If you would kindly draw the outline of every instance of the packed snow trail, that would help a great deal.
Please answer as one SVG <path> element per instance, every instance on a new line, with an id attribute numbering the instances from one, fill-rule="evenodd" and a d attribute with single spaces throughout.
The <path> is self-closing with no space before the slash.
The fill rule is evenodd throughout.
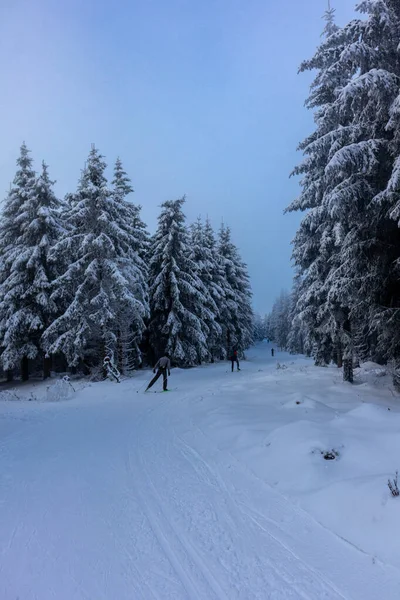
<path id="1" fill-rule="evenodd" d="M 148 372 L 118 385 L 110 383 L 96 384 L 82 391 L 76 400 L 55 404 L 28 404 L 12 418 L 12 409 L 6 416 L 14 427 L 0 439 L 0 600 L 224 600 L 244 599 L 298 600 L 388 600 L 400 597 L 400 570 L 375 560 L 334 534 L 256 475 L 246 464 L 234 457 L 225 441 L 215 442 L 209 413 L 219 414 L 238 401 L 238 417 L 240 421 L 240 397 L 253 394 L 259 369 L 274 372 L 276 361 L 271 359 L 268 347 L 259 346 L 251 353 L 241 372 L 232 374 L 226 364 L 172 372 L 171 384 L 179 390 L 163 395 L 136 393 L 150 376 Z M 266 403 L 279 400 L 279 388 L 272 382 L 261 391 Z"/>

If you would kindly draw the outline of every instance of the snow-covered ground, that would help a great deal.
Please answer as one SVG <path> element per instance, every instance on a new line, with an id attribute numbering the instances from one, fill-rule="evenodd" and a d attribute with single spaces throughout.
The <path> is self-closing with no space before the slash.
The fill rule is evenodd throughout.
<path id="1" fill-rule="evenodd" d="M 356 386 L 344 385 L 336 368 L 316 369 L 309 360 L 279 354 L 272 360 L 268 344 L 260 344 L 249 352 L 240 372 L 231 373 L 226 363 L 186 370 L 173 370 L 169 394 L 137 393 L 151 375 L 147 371 L 118 385 L 110 382 L 87 385 L 56 403 L 46 384 L 18 388 L 17 395 L 28 399 L 31 392 L 43 402 L 13 399 L 11 394 L 0 394 L 0 600 L 196 600 L 233 599 L 392 600 L 400 598 L 400 498 L 391 498 L 386 483 L 400 466 L 400 404 L 386 377 L 373 365 L 367 365 L 358 373 Z M 337 451 L 337 460 L 324 460 L 322 452 Z"/>

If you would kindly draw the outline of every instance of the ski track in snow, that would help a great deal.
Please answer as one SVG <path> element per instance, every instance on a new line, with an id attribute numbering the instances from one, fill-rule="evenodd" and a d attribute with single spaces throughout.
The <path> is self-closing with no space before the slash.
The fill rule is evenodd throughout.
<path id="1" fill-rule="evenodd" d="M 162 396 L 135 394 L 143 386 L 147 373 L 117 385 L 99 384 L 81 393 L 76 400 L 52 407 L 29 403 L 17 430 L 0 440 L 0 600 L 359 600 L 394 599 L 400 597 L 400 572 L 363 552 L 321 524 L 260 477 L 230 452 L 228 445 L 215 441 L 200 418 L 203 412 L 224 411 L 223 398 L 233 391 L 235 400 L 252 387 L 263 366 L 263 376 L 274 373 L 275 361 L 268 359 L 264 347 L 258 348 L 239 374 L 227 372 L 224 364 L 176 373 L 177 391 Z M 263 383 L 266 392 L 279 403 L 280 391 L 272 377 L 270 383 Z"/>

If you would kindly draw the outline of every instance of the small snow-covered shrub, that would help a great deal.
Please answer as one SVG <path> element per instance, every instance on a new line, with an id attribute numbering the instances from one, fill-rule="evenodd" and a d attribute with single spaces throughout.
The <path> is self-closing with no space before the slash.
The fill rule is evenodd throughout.
<path id="1" fill-rule="evenodd" d="M 278 362 L 276 366 L 276 369 L 280 370 L 281 369 L 283 370 L 288 368 L 287 367 L 285 364 L 281 364 Z"/>
<path id="2" fill-rule="evenodd" d="M 398 472 L 397 470 L 395 476 L 393 480 L 388 479 L 388 486 L 392 496 L 396 497 L 400 496 L 400 491 L 398 487 Z"/>
<path id="3" fill-rule="evenodd" d="M 66 376 L 61 379 L 57 381 L 54 385 L 47 387 L 46 399 L 50 402 L 55 402 L 68 399 L 75 391 L 72 385 L 68 376 Z"/>
<path id="4" fill-rule="evenodd" d="M 103 369 L 105 369 L 108 379 L 120 383 L 120 373 L 117 368 L 115 364 L 112 362 L 110 357 L 106 356 L 104 359 L 103 364 Z"/>
<path id="5" fill-rule="evenodd" d="M 322 450 L 318 448 L 317 448 L 313 450 L 312 449 L 312 454 L 320 454 L 326 460 L 333 460 L 337 459 L 340 455 L 339 451 L 335 449 L 327 450 Z"/>
<path id="6" fill-rule="evenodd" d="M 20 400 L 20 398 L 16 393 L 14 390 L 5 390 L 1 392 L 0 393 L 0 401 L 11 401 Z"/>

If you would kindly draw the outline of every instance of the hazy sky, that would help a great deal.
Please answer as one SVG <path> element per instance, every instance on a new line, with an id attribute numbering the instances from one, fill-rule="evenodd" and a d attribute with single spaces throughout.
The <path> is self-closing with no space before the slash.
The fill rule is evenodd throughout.
<path id="1" fill-rule="evenodd" d="M 160 202 L 187 194 L 186 214 L 190 220 L 208 214 L 217 228 L 222 219 L 232 227 L 233 237 L 250 269 L 256 309 L 265 313 L 282 287 L 291 287 L 290 246 L 300 216 L 283 216 L 283 210 L 298 193 L 298 182 L 289 179 L 290 170 L 302 157 L 296 153 L 297 143 L 312 130 L 312 115 L 303 107 L 311 77 L 297 74 L 298 63 L 311 56 L 320 39 L 326 0 L 35 0 L 2 0 L 1 5 L 0 32 L 1 115 L 0 188 L 5 193 L 13 177 L 20 144 L 25 139 L 38 167 L 45 158 L 60 195 L 73 190 L 93 141 L 111 165 L 119 154 L 135 186 L 134 200 L 143 205 L 143 218 L 154 232 Z M 339 25 L 352 18 L 353 0 L 334 0 Z"/>

